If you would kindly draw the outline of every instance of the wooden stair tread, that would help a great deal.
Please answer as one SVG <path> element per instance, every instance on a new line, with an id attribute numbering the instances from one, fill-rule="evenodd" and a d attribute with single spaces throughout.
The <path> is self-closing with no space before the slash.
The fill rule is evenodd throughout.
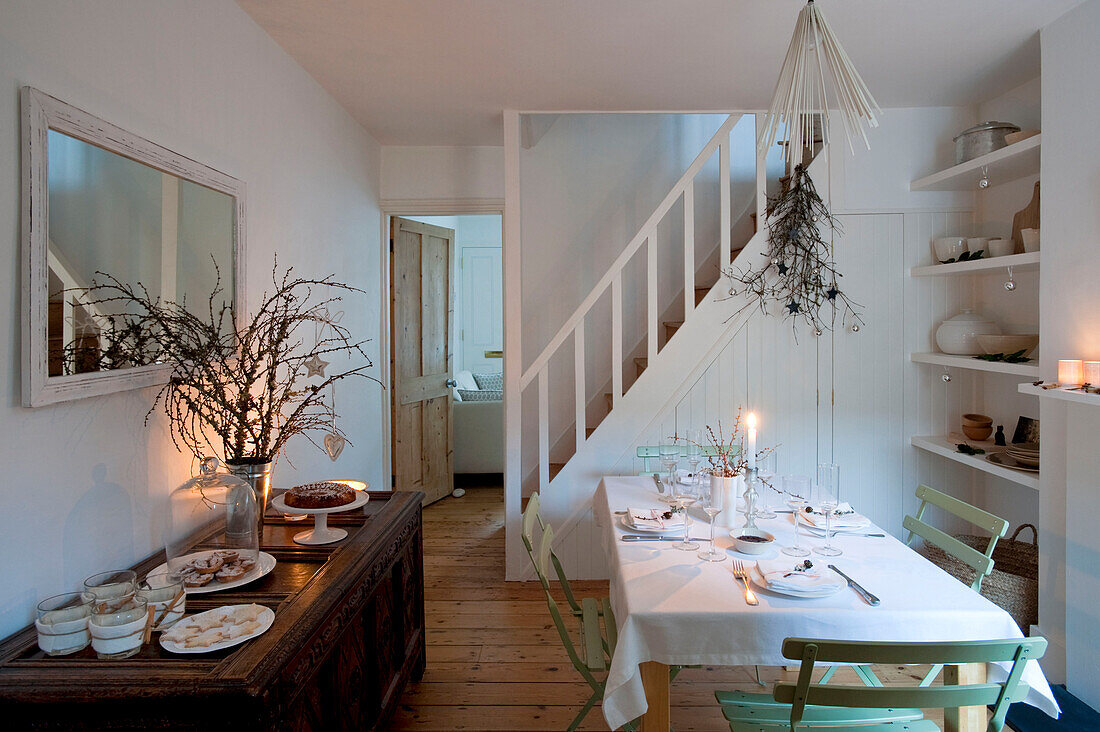
<path id="1" fill-rule="evenodd" d="M 565 467 L 565 463 L 549 463 L 549 479 L 552 481 L 561 471 Z"/>
<path id="2" fill-rule="evenodd" d="M 586 438 L 591 436 L 594 432 L 596 428 L 594 427 L 587 427 L 585 431 L 586 435 Z"/>

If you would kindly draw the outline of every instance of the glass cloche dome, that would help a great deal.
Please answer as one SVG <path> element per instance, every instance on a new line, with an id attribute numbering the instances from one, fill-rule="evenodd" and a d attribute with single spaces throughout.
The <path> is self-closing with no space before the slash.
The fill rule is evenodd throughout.
<path id="1" fill-rule="evenodd" d="M 199 475 L 188 480 L 171 493 L 165 545 L 169 572 L 201 575 L 195 581 L 202 581 L 206 575 L 211 575 L 207 581 L 227 581 L 230 572 L 254 567 L 259 555 L 259 519 L 256 494 L 250 485 L 237 477 L 218 471 L 219 463 L 216 458 L 208 457 L 202 460 Z M 224 563 L 225 569 L 220 568 L 218 563 Z"/>

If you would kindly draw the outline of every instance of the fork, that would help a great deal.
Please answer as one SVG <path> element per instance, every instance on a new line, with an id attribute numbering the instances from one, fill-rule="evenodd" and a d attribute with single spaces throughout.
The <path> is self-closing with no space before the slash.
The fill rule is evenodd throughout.
<path id="1" fill-rule="evenodd" d="M 753 591 L 749 588 L 748 581 L 748 569 L 742 560 L 733 557 L 732 562 L 732 568 L 734 576 L 742 581 L 744 585 L 744 590 L 745 600 L 748 605 L 753 606 L 758 605 L 758 599 Z"/>

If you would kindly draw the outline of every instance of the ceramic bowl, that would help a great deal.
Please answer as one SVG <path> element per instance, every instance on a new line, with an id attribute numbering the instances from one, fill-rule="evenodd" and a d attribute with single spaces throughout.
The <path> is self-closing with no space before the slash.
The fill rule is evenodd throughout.
<path id="1" fill-rule="evenodd" d="M 999 238 L 988 241 L 989 256 L 996 257 L 1011 255 L 1015 252 L 1015 242 L 1011 239 L 1004 239 Z"/>
<path id="2" fill-rule="evenodd" d="M 991 417 L 985 415 L 973 413 L 963 414 L 961 420 L 963 426 L 983 427 L 991 425 L 993 421 Z"/>
<path id="3" fill-rule="evenodd" d="M 977 341 L 977 335 L 1000 334 L 1001 330 L 997 324 L 972 310 L 966 309 L 959 314 L 943 322 L 936 330 L 935 339 L 938 347 L 943 353 L 957 355 L 979 355 L 985 353 Z"/>
<path id="4" fill-rule="evenodd" d="M 734 548 L 741 553 L 754 555 L 763 554 L 771 548 L 775 539 L 774 535 L 759 529 L 754 530 L 750 529 L 736 529 L 730 532 L 733 542 Z M 743 536 L 754 536 L 764 539 L 764 541 L 755 542 L 742 539 Z"/>
<path id="5" fill-rule="evenodd" d="M 993 431 L 992 425 L 977 426 L 964 424 L 961 429 L 968 439 L 978 441 L 982 441 L 987 440 Z"/>
<path id="6" fill-rule="evenodd" d="M 1025 358 L 1036 348 L 1039 342 L 1039 334 L 1009 334 L 1005 335 L 976 335 L 977 342 L 986 354 L 1010 354 L 1023 350 Z"/>
<path id="7" fill-rule="evenodd" d="M 942 237 L 934 240 L 933 246 L 937 262 L 941 263 L 951 260 L 957 260 L 960 255 L 968 251 L 967 246 L 967 238 L 963 237 Z"/>
<path id="8" fill-rule="evenodd" d="M 1040 230 L 1033 228 L 1026 228 L 1021 230 L 1021 238 L 1023 242 L 1025 252 L 1035 252 L 1040 251 Z"/>

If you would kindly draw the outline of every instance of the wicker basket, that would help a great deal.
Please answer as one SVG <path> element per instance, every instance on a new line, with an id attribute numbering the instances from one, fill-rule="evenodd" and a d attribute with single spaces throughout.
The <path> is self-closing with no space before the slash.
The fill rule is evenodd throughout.
<path id="1" fill-rule="evenodd" d="M 981 589 L 982 595 L 1007 611 L 1027 636 L 1031 625 L 1038 623 L 1038 561 L 1037 530 L 1033 524 L 1022 524 L 1010 538 L 999 542 L 993 551 L 994 569 L 983 581 Z M 924 556 L 964 583 L 970 586 L 977 574 L 970 566 L 944 552 L 935 546 L 925 542 L 919 551 Z M 954 537 L 982 553 L 988 545 L 989 537 L 963 534 Z M 1024 528 L 1031 528 L 1033 536 L 1031 543 L 1017 540 L 1017 536 Z"/>

